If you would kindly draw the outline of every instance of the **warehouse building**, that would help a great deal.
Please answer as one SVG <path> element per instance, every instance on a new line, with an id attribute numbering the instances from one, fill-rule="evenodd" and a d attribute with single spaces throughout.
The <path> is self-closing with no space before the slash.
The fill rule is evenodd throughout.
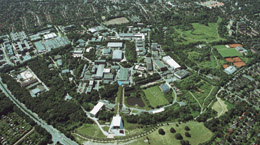
<path id="1" fill-rule="evenodd" d="M 99 79 L 98 80 L 103 78 L 103 74 L 105 73 L 103 73 L 105 65 L 103 64 L 99 64 L 101 65 L 98 65 L 97 71 L 95 77 L 95 79 Z"/>
<path id="2" fill-rule="evenodd" d="M 164 58 L 163 56 L 163 61 L 167 64 L 174 69 L 178 69 L 182 67 L 174 60 L 169 56 L 165 56 Z"/>
<path id="3" fill-rule="evenodd" d="M 167 67 L 159 60 L 154 60 L 154 62 L 156 69 L 160 70 L 161 71 L 166 71 L 167 69 Z"/>
<path id="4" fill-rule="evenodd" d="M 98 104 L 94 106 L 94 108 L 90 111 L 90 115 L 93 117 L 97 116 L 96 115 L 104 105 L 104 103 L 102 102 L 98 102 Z"/>
<path id="5" fill-rule="evenodd" d="M 108 42 L 107 47 L 110 48 L 121 48 L 119 49 L 123 48 L 123 42 Z"/>
<path id="6" fill-rule="evenodd" d="M 153 69 L 152 59 L 150 57 L 146 57 L 145 59 L 146 65 L 148 71 L 152 71 Z"/>
<path id="7" fill-rule="evenodd" d="M 113 53 L 112 59 L 115 61 L 121 61 L 123 58 L 123 54 L 122 50 L 114 50 Z"/>

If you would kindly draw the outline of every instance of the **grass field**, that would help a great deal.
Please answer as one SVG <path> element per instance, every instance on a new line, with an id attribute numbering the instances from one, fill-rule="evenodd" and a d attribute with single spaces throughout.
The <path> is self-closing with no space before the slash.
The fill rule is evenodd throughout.
<path id="1" fill-rule="evenodd" d="M 167 99 L 163 96 L 165 95 L 163 94 L 158 86 L 155 86 L 150 88 L 144 89 L 144 91 L 145 95 L 148 100 L 153 108 L 154 107 L 161 105 L 164 105 L 169 103 Z"/>
<path id="2" fill-rule="evenodd" d="M 213 87 L 213 86 L 208 83 L 204 81 L 201 81 L 199 82 L 201 85 L 196 92 L 195 90 L 193 91 L 192 92 L 197 99 L 198 99 L 201 104 L 209 99 L 205 100 L 208 96 L 208 98 L 212 96 L 212 94 L 210 94 Z"/>
<path id="3" fill-rule="evenodd" d="M 192 23 L 193 28 L 194 30 L 183 31 L 182 29 L 177 29 L 175 26 L 174 28 L 177 33 L 177 35 L 175 34 L 173 34 L 174 41 L 178 43 L 185 44 L 194 43 L 199 41 L 210 42 L 214 42 L 222 40 L 226 40 L 222 38 L 221 38 L 218 33 L 218 27 L 219 23 L 223 20 L 220 18 L 219 18 L 217 23 L 209 23 L 208 26 L 202 24 L 196 23 Z"/>
<path id="4" fill-rule="evenodd" d="M 117 25 L 129 23 L 129 20 L 127 18 L 123 17 L 119 18 L 112 19 L 103 23 L 106 25 Z"/>
<path id="5" fill-rule="evenodd" d="M 183 136 L 183 140 L 188 140 L 191 145 L 197 145 L 200 143 L 202 143 L 208 141 L 213 135 L 213 134 L 210 130 L 205 127 L 203 123 L 193 122 L 189 122 L 187 123 L 183 123 L 177 127 L 176 124 L 172 124 L 168 126 L 161 127 L 165 132 L 167 134 L 163 135 L 158 134 L 158 130 L 149 135 L 148 136 L 150 143 L 150 145 L 180 145 L 180 141 L 175 138 L 175 134 L 178 133 L 179 133 Z M 149 143 L 144 142 L 145 138 L 141 138 L 136 142 L 132 143 L 132 145 L 145 145 Z M 188 126 L 191 130 L 188 132 L 192 135 L 191 136 L 190 138 L 185 136 L 185 126 Z M 172 133 L 171 134 L 170 129 L 172 126 L 176 131 L 176 133 Z"/>
<path id="6" fill-rule="evenodd" d="M 77 133 L 83 136 L 88 136 L 101 138 L 105 137 L 96 124 L 85 124 L 75 130 L 76 132 Z"/>
<path id="7" fill-rule="evenodd" d="M 223 100 L 219 98 L 219 101 L 217 101 L 213 104 L 212 109 L 216 111 L 218 114 L 217 118 L 218 117 L 219 117 L 228 111 L 227 106 Z"/>
<path id="8" fill-rule="evenodd" d="M 219 46 L 214 46 L 220 54 L 221 56 L 225 58 L 225 57 L 229 57 L 242 56 L 242 54 L 241 54 L 234 48 L 227 48 L 223 45 L 217 45 Z"/>

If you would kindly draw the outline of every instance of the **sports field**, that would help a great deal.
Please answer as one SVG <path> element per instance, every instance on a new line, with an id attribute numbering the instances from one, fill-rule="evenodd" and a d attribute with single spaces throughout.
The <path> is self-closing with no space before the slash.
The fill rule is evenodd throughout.
<path id="1" fill-rule="evenodd" d="M 148 100 L 153 108 L 154 107 L 161 105 L 164 105 L 169 103 L 167 99 L 163 96 L 165 95 L 163 94 L 158 86 L 155 86 L 150 88 L 144 89 L 144 91 L 145 95 Z"/>
<path id="2" fill-rule="evenodd" d="M 219 46 L 214 46 L 220 54 L 221 56 L 225 58 L 225 57 L 229 57 L 242 56 L 242 54 L 241 54 L 234 48 L 227 48 L 223 45 L 217 45 Z"/>
<path id="3" fill-rule="evenodd" d="M 220 37 L 218 33 L 218 26 L 219 24 L 222 20 L 220 17 L 217 23 L 209 23 L 208 26 L 202 24 L 196 23 L 192 23 L 193 29 L 194 30 L 191 30 L 185 31 L 181 29 L 177 29 L 176 27 L 173 27 L 177 33 L 178 34 L 173 34 L 173 38 L 175 42 L 185 44 L 194 43 L 199 41 L 210 42 L 214 42 L 222 40 L 226 40 L 225 39 Z"/>
<path id="4" fill-rule="evenodd" d="M 177 132 L 178 133 L 182 134 L 183 140 L 188 140 L 191 145 L 197 145 L 204 142 L 208 141 L 213 135 L 213 134 L 210 130 L 205 127 L 203 123 L 194 122 L 193 120 L 193 122 L 183 123 L 179 125 L 179 127 L 176 126 L 176 124 L 172 124 L 168 126 L 160 127 L 160 128 L 164 129 L 164 130 L 166 134 L 164 135 L 160 135 L 157 130 L 148 136 L 150 144 L 151 145 L 180 145 L 180 140 L 178 140 L 174 137 Z M 146 137 L 144 138 L 139 138 L 137 142 L 133 142 L 132 145 L 148 145 L 148 143 L 144 141 Z M 186 137 L 185 134 L 185 126 L 188 126 L 190 129 L 189 133 L 191 134 L 191 137 Z M 175 133 L 171 133 L 170 130 L 171 126 L 172 127 L 176 130 L 176 133 Z"/>

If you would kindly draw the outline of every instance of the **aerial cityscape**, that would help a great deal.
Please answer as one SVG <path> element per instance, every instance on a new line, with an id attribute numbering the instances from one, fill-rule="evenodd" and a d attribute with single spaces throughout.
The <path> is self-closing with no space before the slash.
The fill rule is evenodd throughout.
<path id="1" fill-rule="evenodd" d="M 0 0 L 0 145 L 260 145 L 260 14 L 260 0 L 255 0 L 21 0 L 17 1 L 5 0 Z"/>

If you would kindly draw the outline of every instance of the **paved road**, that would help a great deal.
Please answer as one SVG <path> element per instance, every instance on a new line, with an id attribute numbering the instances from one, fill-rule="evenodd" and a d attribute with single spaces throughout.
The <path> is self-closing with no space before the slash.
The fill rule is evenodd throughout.
<path id="1" fill-rule="evenodd" d="M 2 83 L 2 78 L 0 78 L 0 88 L 7 97 L 23 112 L 28 116 L 36 123 L 42 127 L 48 132 L 52 135 L 52 141 L 56 144 L 58 142 L 59 142 L 64 145 L 77 145 L 77 143 L 73 141 L 69 138 L 68 138 L 62 133 L 58 130 L 56 129 L 52 126 L 47 124 L 45 121 L 38 117 L 38 115 L 30 110 L 23 104 L 13 96 L 9 90 L 8 90 L 6 85 Z"/>

